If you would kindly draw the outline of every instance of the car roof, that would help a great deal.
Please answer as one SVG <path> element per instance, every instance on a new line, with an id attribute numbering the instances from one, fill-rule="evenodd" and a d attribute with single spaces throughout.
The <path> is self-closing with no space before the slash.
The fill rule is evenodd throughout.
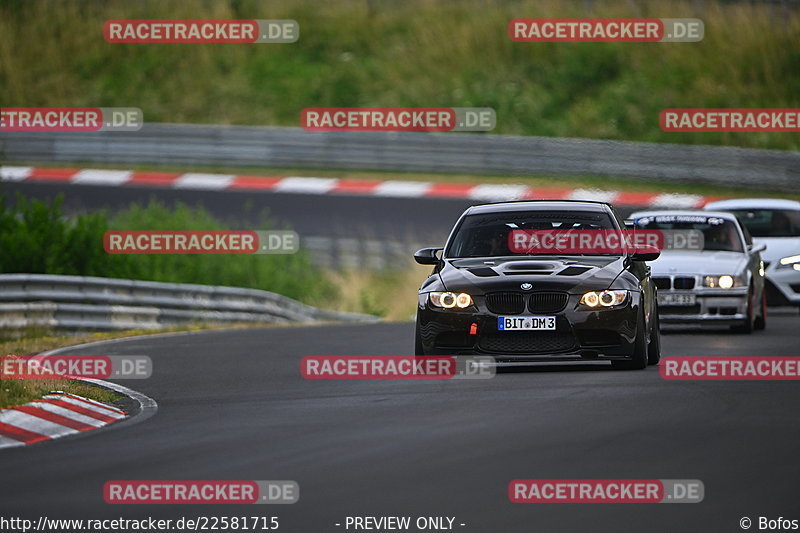
<path id="1" fill-rule="evenodd" d="M 734 221 L 738 221 L 735 215 L 731 213 L 722 211 L 690 210 L 650 210 L 648 211 L 638 211 L 629 215 L 628 219 L 638 218 L 646 216 L 671 216 L 675 215 L 680 216 L 697 216 L 716 217 Z"/>
<path id="2" fill-rule="evenodd" d="M 521 201 L 509 201 L 494 203 L 483 204 L 472 206 L 465 211 L 464 215 L 482 214 L 491 213 L 521 211 L 555 210 L 578 211 L 576 210 L 609 213 L 612 207 L 607 202 L 576 200 L 523 200 Z"/>
<path id="3" fill-rule="evenodd" d="M 723 200 L 708 203 L 704 208 L 708 210 L 743 209 L 777 209 L 800 210 L 800 202 L 788 199 L 774 198 L 742 198 Z"/>

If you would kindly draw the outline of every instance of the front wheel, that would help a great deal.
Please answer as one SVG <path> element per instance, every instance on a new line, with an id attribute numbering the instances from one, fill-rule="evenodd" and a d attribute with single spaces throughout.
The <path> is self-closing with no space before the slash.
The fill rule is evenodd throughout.
<path id="1" fill-rule="evenodd" d="M 425 355 L 421 337 L 419 322 L 418 320 L 415 329 L 415 355 L 418 356 Z"/>
<path id="2" fill-rule="evenodd" d="M 754 301 L 753 303 L 754 295 L 752 289 L 748 294 L 746 314 L 747 317 L 743 323 L 739 325 L 731 326 L 731 330 L 738 333 L 751 334 L 755 328 L 755 324 Z"/>
<path id="3" fill-rule="evenodd" d="M 762 295 L 760 307 L 760 311 L 759 316 L 755 318 L 754 325 L 754 330 L 764 330 L 766 326 L 767 312 L 766 291 L 762 289 Z"/>
<path id="4" fill-rule="evenodd" d="M 657 309 L 653 317 L 650 336 L 650 340 L 648 344 L 648 365 L 657 365 L 660 361 L 661 356 L 660 333 L 660 325 L 658 312 Z"/>
<path id="5" fill-rule="evenodd" d="M 637 370 L 646 369 L 648 362 L 648 345 L 645 332 L 646 326 L 643 309 L 637 325 L 637 329 L 631 360 L 612 361 L 612 368 L 620 370 Z"/>

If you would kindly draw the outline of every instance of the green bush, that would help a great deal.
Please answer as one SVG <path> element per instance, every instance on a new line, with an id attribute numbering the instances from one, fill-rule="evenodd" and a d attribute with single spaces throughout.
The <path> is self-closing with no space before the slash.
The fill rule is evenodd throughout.
<path id="1" fill-rule="evenodd" d="M 311 303 L 331 304 L 337 293 L 334 286 L 321 271 L 312 265 L 307 254 L 303 252 L 289 255 L 108 255 L 103 248 L 103 236 L 107 230 L 218 230 L 233 229 L 216 220 L 205 209 L 178 204 L 172 209 L 152 199 L 148 205 L 135 205 L 109 218 L 105 213 L 83 214 L 69 218 L 62 214 L 60 197 L 50 205 L 20 196 L 12 207 L 0 197 L 0 273 L 37 273 L 110 277 L 167 282 L 233 286 L 268 290 Z M 271 229 L 271 224 L 263 215 L 259 230 Z"/>

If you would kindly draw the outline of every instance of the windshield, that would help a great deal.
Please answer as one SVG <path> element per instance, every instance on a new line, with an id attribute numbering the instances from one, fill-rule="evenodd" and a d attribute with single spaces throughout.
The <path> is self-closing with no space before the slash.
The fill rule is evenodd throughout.
<path id="1" fill-rule="evenodd" d="M 667 215 L 665 216 L 645 216 L 635 220 L 637 227 L 649 230 L 695 230 L 703 232 L 703 251 L 720 251 L 743 252 L 745 247 L 735 222 L 718 217 L 697 215 Z"/>
<path id="2" fill-rule="evenodd" d="M 795 237 L 800 236 L 800 211 L 794 210 L 752 209 L 740 209 L 736 210 L 728 210 L 736 215 L 747 228 L 754 237 Z"/>
<path id="3" fill-rule="evenodd" d="M 509 234 L 515 230 L 541 230 L 563 232 L 570 230 L 608 230 L 617 229 L 608 213 L 592 212 L 526 211 L 528 212 L 507 212 L 465 216 L 446 250 L 445 257 L 452 258 L 489 257 L 515 255 L 561 255 L 556 253 L 524 253 L 512 252 L 509 247 Z M 610 255 L 607 253 L 593 253 L 590 255 Z"/>

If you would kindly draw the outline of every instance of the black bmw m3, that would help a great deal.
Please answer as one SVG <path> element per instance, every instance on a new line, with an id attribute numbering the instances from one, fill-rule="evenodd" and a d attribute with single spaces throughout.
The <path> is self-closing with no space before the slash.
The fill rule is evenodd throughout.
<path id="1" fill-rule="evenodd" d="M 599 202 L 575 201 L 520 201 L 472 206 L 461 215 L 443 248 L 426 248 L 414 253 L 419 264 L 434 265 L 433 271 L 419 290 L 415 345 L 416 355 L 490 355 L 500 362 L 527 362 L 569 360 L 610 360 L 614 367 L 622 369 L 641 369 L 660 360 L 660 341 L 655 287 L 650 278 L 650 269 L 644 262 L 658 258 L 658 253 L 622 250 L 603 251 L 587 246 L 564 253 L 563 248 L 547 249 L 514 246 L 515 239 L 526 232 L 550 232 L 559 237 L 567 236 L 572 232 L 600 231 L 622 233 L 625 223 L 610 204 Z"/>

